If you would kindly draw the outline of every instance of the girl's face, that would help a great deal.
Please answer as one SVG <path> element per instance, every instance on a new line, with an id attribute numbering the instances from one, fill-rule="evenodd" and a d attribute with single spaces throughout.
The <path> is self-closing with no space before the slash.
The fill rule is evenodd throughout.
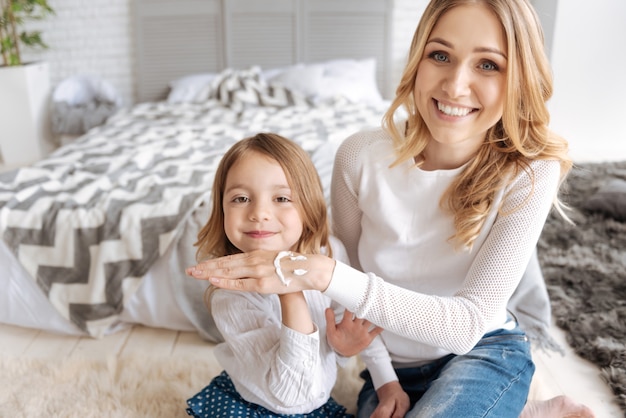
<path id="1" fill-rule="evenodd" d="M 507 60 L 505 34 L 497 17 L 482 4 L 474 4 L 455 7 L 441 16 L 429 37 L 419 65 L 414 88 L 414 97 L 417 108 L 424 120 L 434 141 L 429 142 L 425 154 L 437 150 L 454 158 L 462 165 L 476 152 L 484 140 L 488 129 L 498 122 L 503 112 Z"/>
<path id="2" fill-rule="evenodd" d="M 294 250 L 303 230 L 303 223 L 298 209 L 292 200 L 292 192 L 282 168 L 276 161 L 257 152 L 249 152 L 229 169 L 226 179 L 223 204 L 225 233 L 230 241 L 239 249 L 244 252 L 260 249 L 276 251 Z"/>

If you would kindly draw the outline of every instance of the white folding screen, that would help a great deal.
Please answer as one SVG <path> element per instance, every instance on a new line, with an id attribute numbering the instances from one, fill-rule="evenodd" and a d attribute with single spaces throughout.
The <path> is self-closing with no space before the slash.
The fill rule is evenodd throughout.
<path id="1" fill-rule="evenodd" d="M 374 57 L 377 61 L 377 79 L 380 91 L 384 94 L 386 89 L 390 72 L 390 18 L 389 1 L 379 0 L 302 0 L 302 17 L 300 27 L 302 44 L 300 61 L 313 62 L 339 58 L 367 58 Z"/>
<path id="2" fill-rule="evenodd" d="M 137 101 L 164 99 L 167 89 L 167 82 L 183 75 L 205 72 L 216 72 L 226 68 L 245 68 L 257 64 L 263 68 L 273 68 L 302 62 L 307 63 L 339 58 L 377 58 L 380 91 L 385 92 L 390 72 L 389 63 L 390 9 L 392 0 L 135 0 L 136 65 Z"/>
<path id="3" fill-rule="evenodd" d="M 224 22 L 226 66 L 233 68 L 244 68 L 253 65 L 259 65 L 264 68 L 276 67 L 293 63 L 298 60 L 297 24 L 298 0 L 226 0 L 223 2 L 224 8 Z"/>
<path id="4" fill-rule="evenodd" d="M 217 72 L 224 68 L 224 57 L 221 0 L 135 0 L 134 14 L 136 47 L 135 56 L 136 97 L 139 102 L 165 99 L 168 89 L 168 82 L 178 77 L 190 74 L 206 72 Z"/>

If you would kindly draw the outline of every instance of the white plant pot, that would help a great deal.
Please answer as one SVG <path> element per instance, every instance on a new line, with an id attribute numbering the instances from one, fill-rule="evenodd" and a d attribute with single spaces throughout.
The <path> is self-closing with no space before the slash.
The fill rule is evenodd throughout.
<path id="1" fill-rule="evenodd" d="M 20 66 L 0 67 L 0 153 L 3 168 L 11 168 L 30 164 L 44 157 L 52 141 L 52 136 L 50 126 L 50 87 L 48 62 L 37 62 Z"/>

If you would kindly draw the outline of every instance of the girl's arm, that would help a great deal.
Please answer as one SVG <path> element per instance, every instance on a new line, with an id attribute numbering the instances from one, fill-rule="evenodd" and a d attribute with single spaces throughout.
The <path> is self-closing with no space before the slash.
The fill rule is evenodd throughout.
<path id="1" fill-rule="evenodd" d="M 211 303 L 212 312 L 217 326 L 226 341 L 216 347 L 216 356 L 233 381 L 243 398 L 280 413 L 295 413 L 302 408 L 325 403 L 336 377 L 334 355 L 329 358 L 327 345 L 320 343 L 320 335 L 309 314 L 307 301 L 301 292 L 283 297 L 281 304 L 277 296 L 219 290 L 214 293 Z M 281 321 L 284 312 L 284 322 L 303 330 L 313 330 L 312 333 L 300 332 L 296 329 L 285 326 Z M 314 298 L 312 309 L 324 309 L 320 302 Z"/>
<path id="2" fill-rule="evenodd" d="M 304 294 L 301 291 L 292 293 L 280 295 L 279 296 L 281 307 L 281 315 L 283 325 L 297 332 L 304 334 L 311 334 L 315 332 L 316 328 L 312 320 Z"/>

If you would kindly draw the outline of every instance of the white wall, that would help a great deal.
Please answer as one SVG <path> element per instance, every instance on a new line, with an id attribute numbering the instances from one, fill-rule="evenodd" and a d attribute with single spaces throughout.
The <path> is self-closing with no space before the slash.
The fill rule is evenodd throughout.
<path id="1" fill-rule="evenodd" d="M 558 0 L 553 31 L 551 59 L 555 83 L 555 93 L 549 105 L 552 116 L 551 128 L 569 140 L 573 158 L 578 161 L 626 160 L 626 0 Z"/>
<path id="2" fill-rule="evenodd" d="M 391 54 L 392 68 L 389 92 L 394 93 L 407 60 L 407 56 L 414 32 L 421 16 L 428 3 L 428 0 L 394 0 L 392 19 L 392 49 Z"/>
<path id="3" fill-rule="evenodd" d="M 44 41 L 49 45 L 49 49 L 42 52 L 29 51 L 23 55 L 26 60 L 34 60 L 43 59 L 49 62 L 50 68 L 51 84 L 53 88 L 67 77 L 79 74 L 96 75 L 112 83 L 128 105 L 133 101 L 133 68 L 132 55 L 133 41 L 131 23 L 131 8 L 132 0 L 48 0 L 56 14 L 43 21 L 29 21 L 28 27 L 41 30 Z"/>

